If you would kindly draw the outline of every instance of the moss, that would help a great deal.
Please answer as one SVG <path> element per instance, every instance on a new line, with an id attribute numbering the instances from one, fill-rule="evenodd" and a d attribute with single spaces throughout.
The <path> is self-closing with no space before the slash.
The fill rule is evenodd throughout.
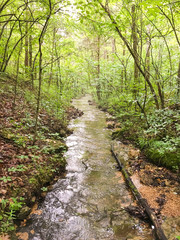
<path id="1" fill-rule="evenodd" d="M 1 129 L 0 131 L 0 135 L 5 138 L 8 139 L 12 139 L 10 138 L 14 137 L 14 134 L 12 134 L 12 130 L 9 128 L 10 129 L 7 128 L 5 129 Z"/>
<path id="2" fill-rule="evenodd" d="M 178 168 L 179 165 L 180 167 L 180 150 L 177 150 L 177 152 L 168 152 L 168 151 L 163 153 L 158 150 L 160 149 L 153 147 L 150 146 L 146 148 L 145 147 L 144 151 L 149 160 L 157 165 L 162 166 L 164 166 L 173 170 L 174 169 Z"/>
<path id="3" fill-rule="evenodd" d="M 128 131 L 124 128 L 122 129 L 118 129 L 112 132 L 112 138 L 113 140 L 116 139 L 120 140 L 125 137 L 125 133 Z"/>
<path id="4" fill-rule="evenodd" d="M 124 139 L 132 141 L 136 141 L 138 139 L 138 135 L 135 129 L 127 127 L 122 127 L 124 128 L 120 129 L 118 127 L 117 131 L 115 128 L 115 132 L 114 130 L 112 134 L 112 138 L 113 140 L 115 139 L 122 140 Z"/>
<path id="5" fill-rule="evenodd" d="M 134 126 L 130 128 L 126 126 L 121 129 L 115 129 L 112 134 L 112 139 L 124 140 L 124 139 L 132 141 L 133 143 L 139 147 L 143 151 L 150 161 L 157 165 L 162 166 L 163 166 L 172 170 L 178 170 L 178 169 L 180 165 L 180 149 L 178 146 L 178 140 L 175 138 L 167 138 L 162 139 L 157 136 L 152 138 L 151 136 L 148 140 L 148 136 L 147 136 L 140 130 Z"/>

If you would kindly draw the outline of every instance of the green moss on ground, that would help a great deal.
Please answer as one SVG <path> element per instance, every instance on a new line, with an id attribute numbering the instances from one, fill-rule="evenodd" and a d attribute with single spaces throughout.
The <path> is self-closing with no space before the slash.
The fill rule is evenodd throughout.
<path id="1" fill-rule="evenodd" d="M 118 139 L 122 141 L 127 140 L 132 142 L 142 150 L 147 157 L 149 161 L 150 161 L 159 166 L 163 166 L 170 169 L 174 171 L 179 171 L 180 163 L 180 139 L 178 134 L 180 125 L 179 118 L 177 111 L 169 110 L 167 109 L 163 111 L 161 110 L 157 113 L 152 113 L 149 117 L 149 126 L 147 126 L 145 119 L 141 118 L 142 116 L 137 117 L 128 115 L 128 119 L 126 115 L 123 115 L 115 120 L 121 122 L 121 129 L 115 129 L 112 133 L 112 139 Z"/>

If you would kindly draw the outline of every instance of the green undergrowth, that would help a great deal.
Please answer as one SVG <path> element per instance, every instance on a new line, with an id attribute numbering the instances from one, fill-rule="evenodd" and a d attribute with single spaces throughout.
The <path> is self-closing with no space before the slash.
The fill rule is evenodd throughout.
<path id="1" fill-rule="evenodd" d="M 27 217 L 30 212 L 31 208 L 35 201 L 42 197 L 44 193 L 48 190 L 48 187 L 54 180 L 65 172 L 66 161 L 63 155 L 67 148 L 64 142 L 66 136 L 72 132 L 67 127 L 68 122 L 66 118 L 66 109 L 69 104 L 67 99 L 57 103 L 57 98 L 53 97 L 56 101 L 52 101 L 53 92 L 50 91 L 48 97 L 42 94 L 41 105 L 38 121 L 37 141 L 33 144 L 36 105 L 36 89 L 32 90 L 28 88 L 19 88 L 16 98 L 16 104 L 13 111 L 13 103 L 14 95 L 13 80 L 6 74 L 0 76 L 1 89 L 0 90 L 0 143 L 1 149 L 0 168 L 0 236 L 15 230 L 14 221 L 21 220 Z"/>
<path id="2" fill-rule="evenodd" d="M 120 102 L 111 105 L 107 103 L 108 102 L 100 104 L 109 112 L 114 115 L 117 120 L 121 125 L 121 128 L 115 129 L 112 135 L 113 139 L 117 139 L 121 140 L 126 139 L 131 141 L 142 150 L 150 161 L 159 166 L 164 166 L 174 171 L 178 171 L 180 166 L 180 137 L 179 133 L 180 129 L 180 119 L 179 110 L 175 109 L 167 108 L 153 111 L 151 110 L 147 113 L 146 117 L 141 113 L 131 108 L 125 109 Z"/>

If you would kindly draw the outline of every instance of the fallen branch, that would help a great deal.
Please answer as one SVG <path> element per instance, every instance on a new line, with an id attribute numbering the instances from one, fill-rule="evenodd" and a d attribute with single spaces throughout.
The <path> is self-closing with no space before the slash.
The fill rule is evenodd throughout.
<path id="1" fill-rule="evenodd" d="M 127 183 L 133 194 L 138 203 L 145 209 L 145 213 L 146 212 L 154 227 L 155 232 L 159 240 L 168 240 L 163 231 L 160 225 L 156 216 L 153 212 L 148 204 L 147 200 L 143 198 L 134 184 L 131 179 L 128 172 L 127 172 L 125 168 L 118 158 L 114 151 L 113 145 L 111 145 L 111 151 L 113 156 L 117 162 L 119 167 L 125 178 Z"/>

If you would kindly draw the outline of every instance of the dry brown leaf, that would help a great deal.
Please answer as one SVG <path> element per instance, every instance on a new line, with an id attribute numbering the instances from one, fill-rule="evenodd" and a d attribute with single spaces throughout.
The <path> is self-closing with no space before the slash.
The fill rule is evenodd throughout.
<path id="1" fill-rule="evenodd" d="M 24 240 L 28 240 L 29 236 L 27 232 L 22 233 L 20 232 L 15 235 L 18 237 L 20 238 L 18 239 Z"/>
<path id="2" fill-rule="evenodd" d="M 30 214 L 31 216 L 32 214 L 41 215 L 42 214 L 42 210 L 37 210 L 38 206 L 36 202 L 36 205 L 35 203 Z"/>
<path id="3" fill-rule="evenodd" d="M 5 195 L 7 192 L 7 190 L 3 189 L 1 189 L 0 191 L 0 195 L 1 194 Z"/>
<path id="4" fill-rule="evenodd" d="M 29 231 L 32 233 L 30 234 L 34 234 L 35 233 L 34 230 Z"/>
<path id="5" fill-rule="evenodd" d="M 2 235 L 4 236 L 0 236 L 0 240 L 10 240 L 10 236 L 8 235 Z"/>

